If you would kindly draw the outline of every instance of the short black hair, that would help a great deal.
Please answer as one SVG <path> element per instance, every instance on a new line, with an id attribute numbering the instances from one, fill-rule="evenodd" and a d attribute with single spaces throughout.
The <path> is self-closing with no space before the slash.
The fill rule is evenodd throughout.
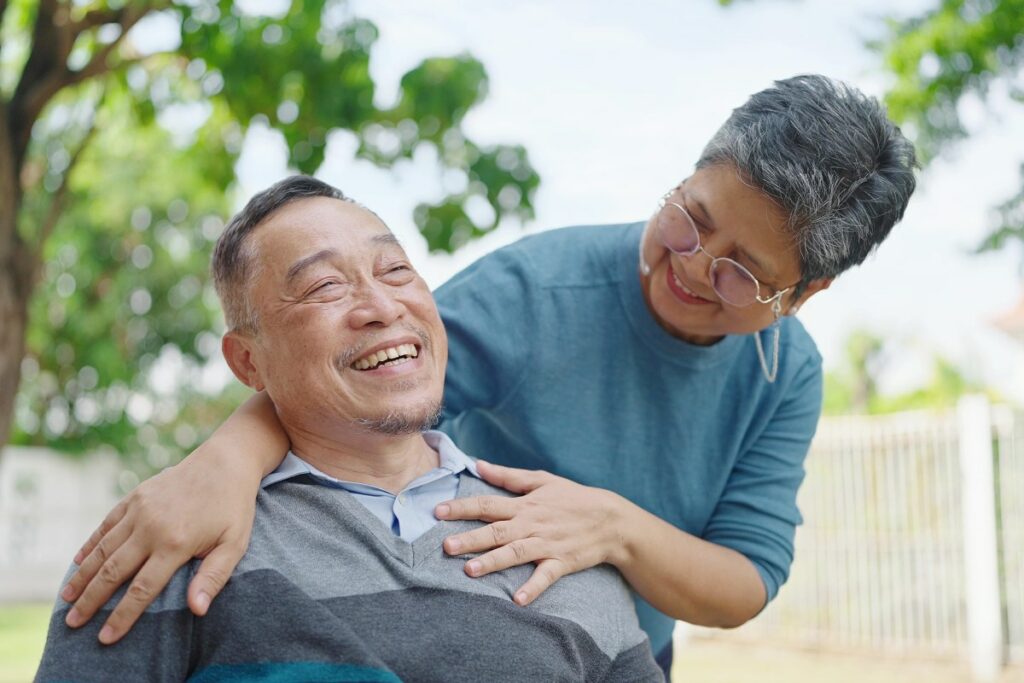
<path id="1" fill-rule="evenodd" d="M 280 208 L 299 199 L 315 197 L 325 197 L 356 203 L 337 188 L 310 176 L 294 175 L 276 183 L 269 188 L 253 196 L 241 211 L 231 219 L 216 242 L 211 261 L 211 270 L 216 290 L 221 301 L 228 328 L 254 334 L 258 326 L 258 316 L 244 288 L 255 272 L 251 249 L 246 240 L 254 229 Z"/>

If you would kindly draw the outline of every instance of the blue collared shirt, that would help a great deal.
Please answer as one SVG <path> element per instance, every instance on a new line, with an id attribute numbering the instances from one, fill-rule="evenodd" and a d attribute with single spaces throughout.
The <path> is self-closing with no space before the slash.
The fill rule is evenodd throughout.
<path id="1" fill-rule="evenodd" d="M 439 503 L 456 498 L 460 474 L 465 471 L 478 478 L 475 462 L 455 446 L 449 437 L 441 431 L 423 432 L 423 439 L 439 454 L 439 466 L 412 481 L 396 495 L 372 485 L 340 480 L 325 474 L 290 451 L 277 469 L 262 480 L 261 486 L 265 488 L 273 484 L 301 475 L 308 475 L 324 486 L 342 489 L 350 493 L 396 535 L 408 542 L 414 541 L 436 523 L 434 509 Z"/>

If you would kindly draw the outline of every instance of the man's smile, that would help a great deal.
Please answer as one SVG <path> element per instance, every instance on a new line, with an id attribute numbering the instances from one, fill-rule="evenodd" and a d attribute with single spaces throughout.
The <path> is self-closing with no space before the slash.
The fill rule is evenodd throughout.
<path id="1" fill-rule="evenodd" d="M 352 363 L 351 368 L 362 371 L 375 369 L 382 366 L 392 366 L 407 363 L 419 356 L 419 349 L 415 344 L 407 343 L 401 343 L 369 352 Z"/>

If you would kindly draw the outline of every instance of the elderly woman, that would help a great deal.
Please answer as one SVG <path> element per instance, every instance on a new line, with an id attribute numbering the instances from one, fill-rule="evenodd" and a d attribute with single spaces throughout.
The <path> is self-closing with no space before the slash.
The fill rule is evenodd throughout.
<path id="1" fill-rule="evenodd" d="M 485 479 L 523 495 L 516 498 L 473 498 L 443 503 L 434 511 L 440 519 L 479 518 L 491 524 L 445 541 L 449 555 L 473 554 L 465 569 L 473 576 L 532 561 L 537 570 L 512 599 L 525 606 L 562 575 L 604 562 L 616 566 L 635 591 L 638 614 L 665 671 L 670 667 L 673 619 L 721 627 L 738 626 L 758 614 L 786 580 L 793 555 L 794 529 L 801 520 L 795 501 L 821 405 L 822 369 L 816 346 L 792 314 L 845 270 L 862 262 L 901 218 L 915 186 L 913 149 L 876 101 L 845 85 L 820 76 L 800 76 L 775 83 L 735 110 L 704 150 L 692 174 L 663 195 L 651 219 L 637 224 L 569 228 L 532 236 L 483 258 L 439 289 L 435 295 L 451 340 L 443 425 L 463 450 L 496 464 L 479 465 Z M 62 595 L 77 602 L 68 622 L 74 627 L 88 620 L 119 584 L 135 573 L 132 585 L 100 634 L 110 643 L 125 632 L 178 566 L 196 555 L 207 557 L 189 590 L 192 610 L 203 614 L 246 548 L 260 476 L 277 466 L 288 448 L 268 398 L 256 396 L 191 457 L 132 492 L 106 519 L 75 559 L 82 565 Z"/>

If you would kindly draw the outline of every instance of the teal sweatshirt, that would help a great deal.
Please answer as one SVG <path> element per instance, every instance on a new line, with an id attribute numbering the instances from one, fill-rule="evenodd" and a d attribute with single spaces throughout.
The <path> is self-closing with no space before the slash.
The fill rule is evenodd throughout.
<path id="1" fill-rule="evenodd" d="M 435 296 L 450 339 L 443 428 L 465 452 L 499 464 L 550 471 L 581 483 L 612 490 L 683 531 L 742 553 L 755 565 L 771 600 L 785 581 L 792 561 L 794 530 L 801 520 L 795 500 L 804 472 L 803 463 L 819 417 L 822 397 L 821 359 L 813 342 L 797 319 L 783 319 L 778 378 L 769 384 L 762 374 L 752 335 L 729 336 L 705 348 L 674 338 L 659 326 L 645 305 L 638 276 L 638 246 L 643 223 L 626 225 L 575 227 L 533 235 L 484 257 L 440 287 Z M 637 612 L 656 654 L 670 642 L 674 621 L 637 597 Z M 770 334 L 764 333 L 766 351 L 770 356 Z"/>

